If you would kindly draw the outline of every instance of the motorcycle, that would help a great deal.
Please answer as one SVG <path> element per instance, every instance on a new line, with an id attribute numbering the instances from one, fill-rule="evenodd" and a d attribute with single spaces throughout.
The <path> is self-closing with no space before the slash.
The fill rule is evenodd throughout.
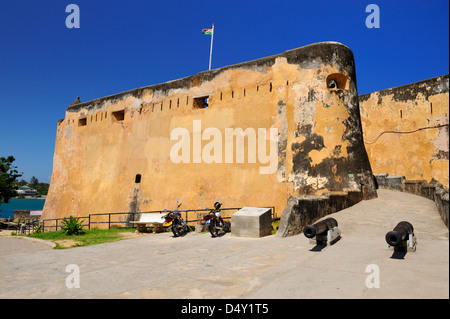
<path id="1" fill-rule="evenodd" d="M 222 203 L 220 203 L 220 198 L 214 205 L 214 209 L 210 210 L 210 212 L 204 216 L 204 221 L 208 228 L 212 236 L 213 237 L 217 237 L 222 233 L 230 232 L 231 227 L 230 222 L 226 221 L 224 221 L 220 214 Z"/>
<path id="2" fill-rule="evenodd" d="M 164 212 L 169 212 L 164 216 L 165 220 L 165 221 L 164 225 L 170 227 L 174 235 L 174 237 L 180 237 L 186 235 L 190 230 L 190 229 L 186 222 L 182 219 L 181 214 L 179 211 L 179 207 L 181 206 L 181 203 L 179 203 L 176 209 L 172 211 L 165 209 Z M 179 201 L 179 199 L 177 199 L 177 204 Z"/>

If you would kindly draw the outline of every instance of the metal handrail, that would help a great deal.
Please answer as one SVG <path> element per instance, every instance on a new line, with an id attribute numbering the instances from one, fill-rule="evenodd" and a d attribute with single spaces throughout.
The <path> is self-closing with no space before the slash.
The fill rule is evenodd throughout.
<path id="1" fill-rule="evenodd" d="M 154 211 L 132 212 L 127 212 L 105 213 L 99 213 L 89 214 L 89 216 L 75 217 L 81 219 L 85 218 L 88 222 L 88 229 L 90 229 L 92 224 L 108 224 L 108 229 L 110 229 L 112 224 L 129 224 L 129 228 L 136 228 L 135 224 L 129 222 L 134 221 L 137 214 L 156 213 L 162 213 L 175 210 L 152 210 Z M 206 208 L 204 209 L 196 209 L 176 210 L 181 213 L 185 212 L 185 222 L 190 223 L 196 222 L 198 224 L 200 220 L 198 213 L 203 212 L 208 212 L 213 209 Z M 58 221 L 62 221 L 66 217 L 62 218 L 45 219 L 41 221 L 42 227 L 42 231 L 45 232 L 45 228 L 55 228 L 55 230 L 58 230 Z M 111 221 L 111 215 L 131 215 L 134 217 L 129 220 L 115 221 Z M 93 221 L 91 216 L 104 216 L 108 214 L 108 221 Z M 188 220 L 188 212 L 197 212 L 196 219 Z M 272 219 L 276 218 L 275 213 L 275 206 L 264 206 L 271 209 Z M 220 211 L 238 210 L 242 208 L 234 207 L 229 208 L 221 208 Z M 46 226 L 45 223 L 50 221 L 55 221 L 55 225 L 50 225 Z M 230 220 L 231 216 L 222 218 Z"/>

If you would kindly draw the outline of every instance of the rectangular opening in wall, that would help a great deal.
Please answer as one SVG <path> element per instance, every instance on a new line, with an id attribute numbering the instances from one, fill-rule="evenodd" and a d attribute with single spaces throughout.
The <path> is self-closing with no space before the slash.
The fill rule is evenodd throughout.
<path id="1" fill-rule="evenodd" d="M 81 118 L 79 118 L 78 121 L 78 126 L 86 126 L 87 124 L 87 118 L 85 117 Z"/>
<path id="2" fill-rule="evenodd" d="M 193 106 L 194 108 L 203 109 L 208 108 L 209 99 L 209 95 L 205 95 L 207 96 L 202 96 L 194 97 L 193 100 Z"/>
<path id="3" fill-rule="evenodd" d="M 114 121 L 123 121 L 124 119 L 125 114 L 125 110 L 120 110 L 118 111 L 112 112 L 113 117 L 112 117 Z"/>
<path id="4" fill-rule="evenodd" d="M 141 181 L 141 174 L 137 174 L 135 178 L 135 183 L 140 183 Z"/>

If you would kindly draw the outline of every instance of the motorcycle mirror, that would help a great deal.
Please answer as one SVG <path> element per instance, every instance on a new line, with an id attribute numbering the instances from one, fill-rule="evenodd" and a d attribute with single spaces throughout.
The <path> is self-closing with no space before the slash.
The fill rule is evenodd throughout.
<path id="1" fill-rule="evenodd" d="M 218 202 L 222 201 L 220 200 L 222 199 L 218 199 Z"/>
<path id="2" fill-rule="evenodd" d="M 167 209 L 164 209 L 164 212 L 167 212 Z"/>
<path id="3" fill-rule="evenodd" d="M 177 202 L 179 202 L 179 199 L 177 199 Z"/>

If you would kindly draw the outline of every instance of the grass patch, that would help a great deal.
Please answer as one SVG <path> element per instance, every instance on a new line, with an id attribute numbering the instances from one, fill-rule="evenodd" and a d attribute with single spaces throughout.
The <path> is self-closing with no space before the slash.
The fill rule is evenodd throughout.
<path id="1" fill-rule="evenodd" d="M 93 245 L 112 242 L 124 239 L 126 238 L 119 234 L 126 232 L 133 232 L 136 230 L 133 228 L 122 228 L 120 229 L 106 229 L 102 230 L 98 229 L 84 230 L 84 234 L 74 235 L 67 235 L 62 231 L 55 231 L 51 232 L 39 233 L 29 235 L 29 237 L 52 241 L 57 245 L 55 248 L 59 249 L 76 247 Z"/>
<path id="2" fill-rule="evenodd" d="M 271 234 L 273 235 L 277 233 L 278 228 L 280 224 L 280 219 L 278 219 L 273 221 L 272 222 L 272 230 Z"/>

